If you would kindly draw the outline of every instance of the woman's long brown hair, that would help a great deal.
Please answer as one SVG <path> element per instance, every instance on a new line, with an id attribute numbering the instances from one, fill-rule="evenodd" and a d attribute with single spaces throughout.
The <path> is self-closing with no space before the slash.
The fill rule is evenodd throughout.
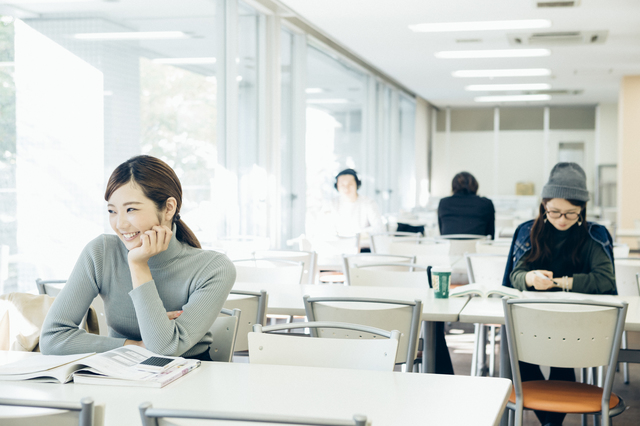
<path id="1" fill-rule="evenodd" d="M 165 209 L 167 198 L 174 197 L 177 203 L 175 214 L 171 221 L 176 224 L 176 239 L 197 248 L 201 248 L 199 241 L 190 229 L 180 218 L 179 214 L 182 203 L 182 190 L 180 182 L 173 169 L 160 159 L 145 154 L 131 158 L 117 167 L 110 176 L 105 193 L 105 200 L 108 201 L 116 190 L 129 182 L 133 182 L 141 188 L 145 196 L 154 202 L 158 210 Z"/>
<path id="2" fill-rule="evenodd" d="M 552 257 L 551 242 L 551 234 L 553 225 L 546 226 L 545 220 L 546 216 L 546 205 L 551 199 L 546 197 L 539 206 L 539 214 L 534 223 L 531 230 L 531 251 L 527 259 L 527 263 L 531 264 L 533 263 L 546 264 L 550 262 Z M 586 203 L 582 201 L 567 199 L 568 202 L 575 206 L 582 207 L 578 219 L 583 223 L 572 225 L 578 227 L 577 232 L 572 232 L 569 237 L 566 247 L 571 248 L 567 258 L 578 268 L 582 263 L 580 252 L 584 243 L 588 237 L 587 212 Z"/>

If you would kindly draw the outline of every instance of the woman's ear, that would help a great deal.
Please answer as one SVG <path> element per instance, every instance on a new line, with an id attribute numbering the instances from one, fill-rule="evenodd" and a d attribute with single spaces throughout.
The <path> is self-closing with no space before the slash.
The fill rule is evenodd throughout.
<path id="1" fill-rule="evenodd" d="M 164 217 L 165 221 L 171 222 L 173 218 L 176 213 L 177 207 L 177 202 L 175 198 L 173 197 L 169 197 L 166 201 L 165 206 Z"/>

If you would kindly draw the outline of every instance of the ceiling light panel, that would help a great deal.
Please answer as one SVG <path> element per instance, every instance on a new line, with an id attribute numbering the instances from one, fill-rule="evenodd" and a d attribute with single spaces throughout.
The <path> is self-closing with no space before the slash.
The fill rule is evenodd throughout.
<path id="1" fill-rule="evenodd" d="M 437 52 L 433 55 L 438 58 L 448 59 L 469 58 L 511 58 L 534 57 L 540 57 L 549 56 L 551 52 L 549 49 L 501 49 L 499 50 L 473 50 L 451 51 L 445 51 Z"/>
<path id="2" fill-rule="evenodd" d="M 75 34 L 72 38 L 83 40 L 157 40 L 180 39 L 184 39 L 191 38 L 191 36 L 181 31 L 156 31 L 154 32 L 120 32 L 98 33 L 83 33 Z"/>
<path id="3" fill-rule="evenodd" d="M 547 90 L 551 88 L 551 84 L 541 83 L 533 83 L 531 84 L 498 84 L 476 85 L 470 85 L 465 87 L 465 90 L 470 91 L 514 91 L 537 90 Z"/>
<path id="4" fill-rule="evenodd" d="M 543 19 L 534 19 L 530 20 L 516 20 L 494 21 L 461 22 L 441 23 L 425 23 L 413 25 L 409 25 L 409 29 L 415 32 L 451 32 L 474 31 L 505 30 L 528 29 L 535 29 L 551 27 L 551 21 Z"/>
<path id="5" fill-rule="evenodd" d="M 539 68 L 534 69 L 504 69 L 482 70 L 463 70 L 455 71 L 451 74 L 455 77 L 467 78 L 478 77 L 520 77 L 543 76 L 547 76 L 551 75 L 551 71 L 549 69 Z"/>
<path id="6" fill-rule="evenodd" d="M 551 95 L 538 94 L 540 95 L 524 95 L 502 96 L 485 96 L 475 97 L 474 100 L 476 102 L 513 102 L 536 101 L 547 101 L 551 99 Z"/>

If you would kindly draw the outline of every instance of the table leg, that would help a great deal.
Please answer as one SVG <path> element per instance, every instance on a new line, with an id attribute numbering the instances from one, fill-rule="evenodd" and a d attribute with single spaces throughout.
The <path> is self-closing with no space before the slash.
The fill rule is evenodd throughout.
<path id="1" fill-rule="evenodd" d="M 501 378 L 505 378 L 512 379 L 512 373 L 509 356 L 506 327 L 502 324 L 500 331 L 500 352 L 499 369 L 499 373 Z M 500 426 L 508 426 L 509 410 L 506 408 L 500 423 Z"/>
<path id="2" fill-rule="evenodd" d="M 435 373 L 436 344 L 436 323 L 432 321 L 422 321 L 422 332 L 424 345 L 423 349 L 422 366 L 422 373 Z"/>

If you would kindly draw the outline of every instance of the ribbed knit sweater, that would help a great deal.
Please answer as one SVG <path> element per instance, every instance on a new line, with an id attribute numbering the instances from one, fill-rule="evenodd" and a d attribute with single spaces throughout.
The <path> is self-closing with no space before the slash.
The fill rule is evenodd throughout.
<path id="1" fill-rule="evenodd" d="M 195 248 L 177 240 L 174 226 L 174 233 L 167 250 L 152 257 L 148 262 L 153 279 L 133 289 L 128 260 L 128 250 L 116 235 L 101 235 L 89 243 L 82 252 L 65 286 L 52 305 L 42 327 L 40 346 L 42 353 L 58 355 L 107 351 L 123 345 L 126 339 L 142 340 L 148 350 L 159 354 L 173 356 L 193 356 L 205 352 L 213 341 L 209 329 L 220 312 L 235 281 L 235 267 L 224 254 Z M 100 336 L 87 333 L 78 327 L 92 301 L 98 294 L 103 298 L 109 336 Z M 169 320 L 166 311 L 184 311 L 176 320 Z"/>

